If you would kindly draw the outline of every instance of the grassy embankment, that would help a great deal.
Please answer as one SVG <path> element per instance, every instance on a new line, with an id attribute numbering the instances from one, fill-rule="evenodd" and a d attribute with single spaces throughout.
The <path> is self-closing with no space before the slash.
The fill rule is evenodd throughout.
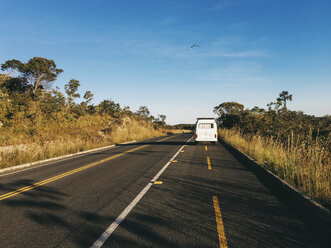
<path id="1" fill-rule="evenodd" d="M 54 61 L 40 57 L 33 57 L 27 62 L 23 62 L 13 59 L 1 64 L 1 69 L 7 74 L 0 74 L 0 169 L 20 164 L 27 163 L 113 144 L 134 140 L 141 140 L 177 132 L 179 128 L 166 126 L 165 115 L 152 116 L 146 106 L 140 106 L 136 112 L 131 112 L 129 105 L 121 108 L 120 104 L 115 102 L 110 99 L 106 99 L 97 104 L 92 103 L 93 93 L 88 90 L 82 96 L 79 92 L 80 81 L 72 78 L 64 87 L 65 94 L 57 87 L 52 89 L 51 84 L 63 70 L 57 68 Z"/>
<path id="2" fill-rule="evenodd" d="M 289 136 L 286 145 L 272 138 L 266 138 L 259 135 L 243 135 L 239 130 L 233 129 L 222 129 L 219 134 L 224 140 L 252 158 L 264 167 L 268 169 L 308 196 L 330 209 L 331 209 L 331 160 L 329 147 L 330 143 L 330 136 L 322 142 L 317 138 L 309 137 L 301 138 L 294 135 Z"/>
<path id="3" fill-rule="evenodd" d="M 120 120 L 116 119 L 112 121 L 106 116 L 94 115 L 96 116 L 83 116 L 74 121 L 57 121 L 49 120 L 45 123 L 36 126 L 38 133 L 32 136 L 28 136 L 22 125 L 18 126 L 16 125 L 0 132 L 1 139 L 0 146 L 0 168 L 4 168 L 54 157 L 118 143 L 134 140 L 138 141 L 146 139 L 174 133 L 180 133 L 182 130 L 170 130 L 163 127 L 158 128 L 151 123 L 133 118 L 126 117 Z"/>

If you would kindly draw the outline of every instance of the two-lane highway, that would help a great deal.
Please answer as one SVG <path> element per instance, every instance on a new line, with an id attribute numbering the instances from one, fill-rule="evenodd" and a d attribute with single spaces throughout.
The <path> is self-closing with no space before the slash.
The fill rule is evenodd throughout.
<path id="1" fill-rule="evenodd" d="M 196 145 L 192 142 L 187 142 L 193 134 L 182 134 L 175 136 L 158 138 L 139 143 L 128 144 L 73 158 L 9 175 L 0 176 L 0 247 L 89 247 L 93 245 L 101 245 L 105 247 L 322 247 L 321 243 L 296 215 L 288 209 L 258 180 L 256 176 L 230 154 L 221 144 L 211 145 Z"/>

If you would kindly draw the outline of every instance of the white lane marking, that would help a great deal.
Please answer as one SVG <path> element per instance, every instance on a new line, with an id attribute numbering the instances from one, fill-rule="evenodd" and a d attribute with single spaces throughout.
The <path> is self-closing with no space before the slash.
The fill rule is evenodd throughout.
<path id="1" fill-rule="evenodd" d="M 176 158 L 176 157 L 184 147 L 184 144 L 169 161 L 162 168 L 153 178 L 143 189 L 134 199 L 124 210 L 116 219 L 105 231 L 91 247 L 92 248 L 100 248 L 115 230 L 131 211 L 135 206 L 141 199 L 143 197 L 153 184 L 166 169 L 171 163 L 172 160 Z M 193 138 L 191 137 L 190 139 L 185 142 L 188 142 Z"/>

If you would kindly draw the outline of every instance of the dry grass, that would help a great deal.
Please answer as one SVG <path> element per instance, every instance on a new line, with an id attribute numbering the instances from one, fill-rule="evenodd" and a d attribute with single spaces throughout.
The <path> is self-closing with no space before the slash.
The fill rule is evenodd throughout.
<path id="1" fill-rule="evenodd" d="M 192 132 L 191 130 L 179 129 L 164 129 L 164 131 L 168 134 L 175 134 L 188 133 L 192 133 Z"/>
<path id="2" fill-rule="evenodd" d="M 0 134 L 3 138 L 0 144 L 2 147 L 12 145 L 7 149 L 0 149 L 0 168 L 10 167 L 15 165 L 27 163 L 58 156 L 118 143 L 134 140 L 142 140 L 159 136 L 166 135 L 169 130 L 157 129 L 151 124 L 144 121 L 132 119 L 127 117 L 120 120 L 113 120 L 105 116 L 88 116 L 79 118 L 77 121 L 53 121 L 49 120 L 46 125 L 36 123 L 33 127 L 25 126 L 17 126 L 7 130 L 3 130 Z M 27 134 L 31 128 L 38 130 L 38 132 L 32 136 Z"/>
<path id="3" fill-rule="evenodd" d="M 115 125 L 115 126 L 109 134 L 109 139 L 110 139 L 112 143 L 120 143 L 125 142 L 131 140 L 142 140 L 154 137 L 161 136 L 166 134 L 166 131 L 162 129 L 155 129 L 152 125 L 152 124 L 144 122 L 145 121 L 135 120 L 127 117 L 122 120 L 122 123 L 119 125 Z"/>
<path id="4" fill-rule="evenodd" d="M 225 129 L 220 131 L 220 135 L 224 140 L 237 148 L 244 153 L 250 156 L 260 164 L 268 169 L 308 196 L 330 209 L 331 209 L 331 173 L 330 152 L 329 148 L 330 142 L 330 136 L 325 142 L 320 142 L 318 138 L 314 139 L 311 136 L 307 138 L 297 137 L 293 135 L 288 137 L 287 145 L 272 138 L 265 138 L 259 135 L 242 135 L 239 130 L 229 130 Z"/>

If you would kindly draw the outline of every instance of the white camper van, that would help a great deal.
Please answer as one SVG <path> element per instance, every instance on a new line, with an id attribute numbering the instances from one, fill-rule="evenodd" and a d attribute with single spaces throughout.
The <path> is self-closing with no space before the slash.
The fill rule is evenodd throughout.
<path id="1" fill-rule="evenodd" d="M 195 141 L 196 143 L 201 142 L 210 142 L 214 143 L 218 141 L 217 126 L 217 125 L 214 118 L 197 118 L 195 133 Z"/>

